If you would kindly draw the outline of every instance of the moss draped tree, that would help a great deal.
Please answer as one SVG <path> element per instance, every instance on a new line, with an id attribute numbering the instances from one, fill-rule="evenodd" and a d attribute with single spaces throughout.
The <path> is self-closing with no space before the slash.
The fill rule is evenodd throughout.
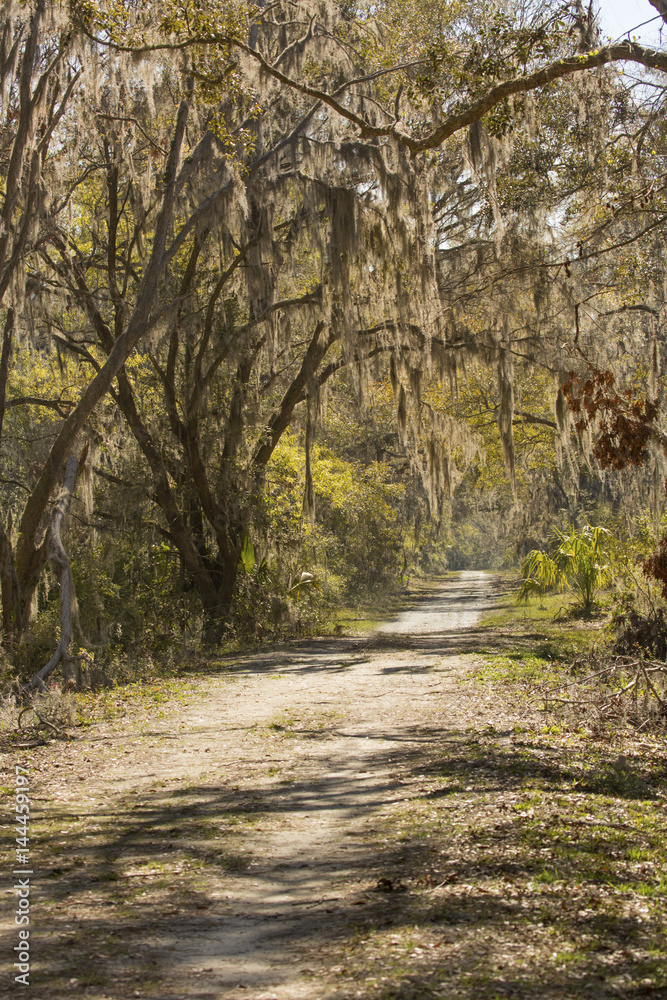
<path id="1" fill-rule="evenodd" d="M 420 403 L 423 372 L 454 378 L 461 357 L 478 354 L 496 367 L 500 396 L 497 419 L 507 466 L 513 468 L 513 366 L 519 358 L 545 358 L 577 313 L 563 314 L 573 292 L 562 279 L 572 264 L 540 227 L 534 208 L 502 174 L 505 163 L 529 186 L 542 136 L 533 121 L 537 105 L 542 116 L 607 86 L 604 66 L 625 60 L 663 72 L 667 57 L 634 44 L 599 47 L 591 21 L 576 4 L 500 9 L 490 22 L 469 4 L 428 5 L 387 3 L 373 8 L 318 3 L 198 7 L 170 0 L 146 8 L 89 2 L 47 13 L 44 4 L 4 5 L 7 175 L 4 210 L 14 243 L 0 264 L 28 276 L 32 316 L 38 317 L 40 350 L 67 349 L 85 374 L 39 470 L 32 472 L 19 511 L 15 551 L 6 532 L 1 536 L 4 631 L 24 628 L 45 560 L 44 519 L 68 457 L 90 433 L 102 476 L 113 477 L 113 404 L 121 412 L 149 474 L 151 498 L 160 511 L 160 525 L 199 594 L 215 633 L 229 610 L 243 544 L 271 454 L 299 410 L 307 410 L 311 438 L 322 390 L 343 366 L 354 371 L 360 394 L 370 366 L 390 357 L 399 424 L 431 490 L 432 509 L 447 481 L 454 425 Z M 568 192 L 560 184 L 547 209 L 571 205 L 577 172 L 566 165 L 603 140 L 605 127 L 583 123 L 578 140 L 546 169 L 568 172 Z M 3 405 L 15 323 L 27 326 L 20 287 L 7 299 L 0 396 Z M 61 168 L 50 172 L 49 143 Z"/>

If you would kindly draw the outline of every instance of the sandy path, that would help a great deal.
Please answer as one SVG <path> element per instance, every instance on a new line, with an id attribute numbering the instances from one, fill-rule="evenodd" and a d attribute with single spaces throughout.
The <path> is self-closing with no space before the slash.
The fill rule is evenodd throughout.
<path id="1" fill-rule="evenodd" d="M 401 614 L 394 620 L 384 624 L 378 631 L 380 635 L 391 634 L 414 635 L 437 637 L 462 632 L 477 625 L 484 611 L 493 606 L 492 589 L 488 574 L 483 571 L 463 571 L 447 583 L 437 595 L 422 603 L 417 607 Z"/>
<path id="2" fill-rule="evenodd" d="M 248 661 L 249 676 L 237 685 L 229 712 L 242 727 L 255 722 L 267 725 L 280 713 L 296 718 L 318 711 L 340 721 L 320 739 L 299 745 L 291 759 L 293 783 L 277 793 L 255 773 L 253 787 L 271 794 L 271 809 L 282 817 L 276 829 L 254 834 L 257 856 L 250 875 L 228 881 L 227 890 L 235 905 L 221 926 L 174 941 L 173 972 L 178 977 L 180 995 L 223 997 L 252 994 L 264 998 L 315 997 L 320 991 L 310 976 L 318 964 L 318 945 L 349 926 L 349 905 L 363 907 L 380 879 L 396 880 L 387 857 L 374 856 L 364 838 L 369 825 L 387 804 L 405 797 L 405 764 L 435 728 L 464 726 L 468 715 L 456 682 L 460 658 L 424 651 L 368 653 L 361 649 L 304 651 L 280 666 L 281 678 L 264 697 L 267 681 L 261 680 L 262 699 L 251 698 L 258 682 L 255 657 Z M 473 628 L 492 599 L 487 574 L 468 572 L 447 584 L 440 593 L 380 628 L 380 634 L 434 637 Z M 247 765 L 254 771 L 258 761 L 246 743 Z M 197 986 L 186 987 L 191 976 L 200 980 Z M 229 723 L 221 720 L 220 733 L 228 731 Z"/>
<path id="3" fill-rule="evenodd" d="M 479 682 L 480 649 L 513 649 L 511 627 L 484 626 L 477 615 L 494 600 L 491 581 L 481 574 L 460 574 L 440 591 L 366 640 L 347 638 L 288 644 L 202 664 L 202 674 L 113 692 L 112 709 L 128 713 L 75 731 L 72 739 L 6 753 L 0 787 L 11 792 L 13 761 L 30 767 L 31 994 L 39 1000 L 349 1000 L 617 1000 L 667 997 L 666 937 L 664 741 L 639 733 L 634 742 L 569 730 L 554 733 L 529 697 L 505 698 L 500 684 Z M 9 907 L 1 926 L 0 954 L 12 955 L 16 930 Z"/>
<path id="4" fill-rule="evenodd" d="M 87 882 L 74 866 L 55 932 L 65 935 L 77 927 L 91 929 L 101 906 L 112 906 L 98 886 L 110 877 L 138 885 L 128 917 L 140 943 L 134 967 L 126 958 L 108 973 L 117 983 L 84 991 L 86 996 L 117 998 L 125 995 L 170 998 L 314 1000 L 338 996 L 321 973 L 331 973 L 326 952 L 351 932 L 366 909 L 382 907 L 390 924 L 398 892 L 378 892 L 378 888 L 400 889 L 401 847 L 372 836 L 386 806 L 409 797 L 419 782 L 419 756 L 436 732 L 440 740 L 480 718 L 480 701 L 457 682 L 464 669 L 460 656 L 449 654 L 447 637 L 473 626 L 493 598 L 485 574 L 467 573 L 446 584 L 441 593 L 385 626 L 377 640 L 323 640 L 264 650 L 239 658 L 226 676 L 206 678 L 201 697 L 162 722 L 92 733 L 51 756 L 41 792 L 39 776 L 35 782 L 35 824 L 60 823 L 62 833 L 51 846 L 86 854 Z M 235 847 L 244 857 L 243 865 L 211 868 L 187 908 L 170 905 L 168 891 L 138 886 L 152 864 L 167 866 L 178 851 L 200 856 L 220 842 L 241 816 Z M 65 952 L 59 971 L 35 949 L 35 981 L 51 980 L 57 971 L 75 992 L 80 974 L 72 975 Z M 67 822 L 78 847 L 67 847 Z M 39 996 L 61 996 L 56 988 Z"/>

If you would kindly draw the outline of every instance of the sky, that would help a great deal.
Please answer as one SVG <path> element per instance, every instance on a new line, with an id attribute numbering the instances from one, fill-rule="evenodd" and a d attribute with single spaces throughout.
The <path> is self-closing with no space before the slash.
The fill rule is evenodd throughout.
<path id="1" fill-rule="evenodd" d="M 667 44 L 667 27 L 661 19 L 654 7 L 646 0 L 598 0 L 601 13 L 601 22 L 603 35 L 609 35 L 614 40 L 627 35 L 628 30 L 641 43 L 648 46 L 660 46 L 660 26 L 664 29 L 662 33 L 662 43 Z M 639 24 L 654 18 L 658 19 L 632 32 Z"/>

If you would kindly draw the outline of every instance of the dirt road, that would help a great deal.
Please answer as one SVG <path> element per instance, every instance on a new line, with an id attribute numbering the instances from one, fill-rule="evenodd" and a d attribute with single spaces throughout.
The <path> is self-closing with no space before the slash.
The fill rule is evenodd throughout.
<path id="1" fill-rule="evenodd" d="M 586 990 L 556 963 L 564 902 L 553 900 L 557 933 L 544 915 L 551 903 L 534 877 L 533 857 L 543 856 L 524 824 L 538 821 L 535 794 L 521 791 L 531 750 L 520 748 L 498 698 L 466 680 L 475 659 L 457 652 L 494 595 L 487 575 L 468 573 L 367 639 L 320 640 L 269 648 L 220 662 L 220 671 L 154 694 L 154 701 L 129 704 L 127 718 L 93 726 L 66 745 L 59 743 L 16 755 L 31 766 L 33 880 L 31 990 L 39 1000 L 79 996 L 102 1000 L 142 997 L 164 1000 L 350 1000 L 354 999 L 607 996 L 603 989 Z M 635 911 L 623 913 L 641 929 L 630 960 L 637 971 L 642 933 L 653 934 L 640 896 Z M 543 780 L 561 781 L 562 762 L 551 750 Z M 10 953 L 14 932 L 10 919 L 3 926 L 3 954 Z M 533 772 L 541 780 L 545 751 L 540 746 Z M 544 961 L 554 964 L 553 981 L 548 989 Z M 486 842 L 487 829 L 499 852 L 495 861 Z M 513 962 L 514 985 L 504 988 Z"/>
<path id="2" fill-rule="evenodd" d="M 492 609 L 494 602 L 493 591 L 489 575 L 486 571 L 463 571 L 451 579 L 433 596 L 421 602 L 416 607 L 406 611 L 393 620 L 382 625 L 378 631 L 380 635 L 426 636 L 436 639 L 458 636 L 477 625 L 485 611 Z"/>
<path id="3" fill-rule="evenodd" d="M 364 891 L 380 886 L 390 890 L 398 877 L 389 858 L 370 853 L 366 831 L 388 804 L 404 796 L 404 766 L 437 726 L 465 725 L 467 715 L 456 682 L 456 660 L 440 654 L 401 651 L 400 636 L 426 635 L 431 639 L 474 626 L 493 599 L 486 573 L 463 573 L 435 596 L 383 626 L 378 632 L 396 637 L 397 650 L 372 653 L 367 642 L 313 646 L 275 660 L 273 655 L 245 660 L 246 678 L 234 685 L 232 705 L 222 711 L 214 726 L 221 735 L 255 725 L 299 741 L 296 746 L 280 741 L 288 751 L 275 760 L 284 770 L 273 782 L 257 773 L 257 743 L 244 741 L 239 751 L 248 755 L 242 771 L 253 771 L 252 790 L 262 795 L 277 825 L 254 833 L 254 857 L 248 873 L 229 880 L 226 887 L 233 904 L 222 923 L 204 933 L 179 934 L 173 942 L 172 973 L 178 976 L 182 995 L 198 995 L 199 986 L 185 993 L 187 979 L 198 974 L 215 996 L 226 997 L 251 989 L 263 996 L 298 998 L 318 996 L 310 965 L 318 966 L 318 948 L 349 927 L 349 907 L 365 905 Z M 279 674 L 266 677 L 266 670 L 278 668 Z"/>

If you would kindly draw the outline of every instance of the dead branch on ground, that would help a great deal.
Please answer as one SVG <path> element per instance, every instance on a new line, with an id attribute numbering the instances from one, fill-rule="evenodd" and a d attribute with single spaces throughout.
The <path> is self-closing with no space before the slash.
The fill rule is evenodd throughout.
<path id="1" fill-rule="evenodd" d="M 576 679 L 542 688 L 540 693 L 544 699 L 543 711 L 550 714 L 576 716 L 584 721 L 625 724 L 641 730 L 649 727 L 663 729 L 667 723 L 667 663 L 639 657 L 617 656 L 610 659 L 602 656 L 576 659 L 570 668 Z"/>

